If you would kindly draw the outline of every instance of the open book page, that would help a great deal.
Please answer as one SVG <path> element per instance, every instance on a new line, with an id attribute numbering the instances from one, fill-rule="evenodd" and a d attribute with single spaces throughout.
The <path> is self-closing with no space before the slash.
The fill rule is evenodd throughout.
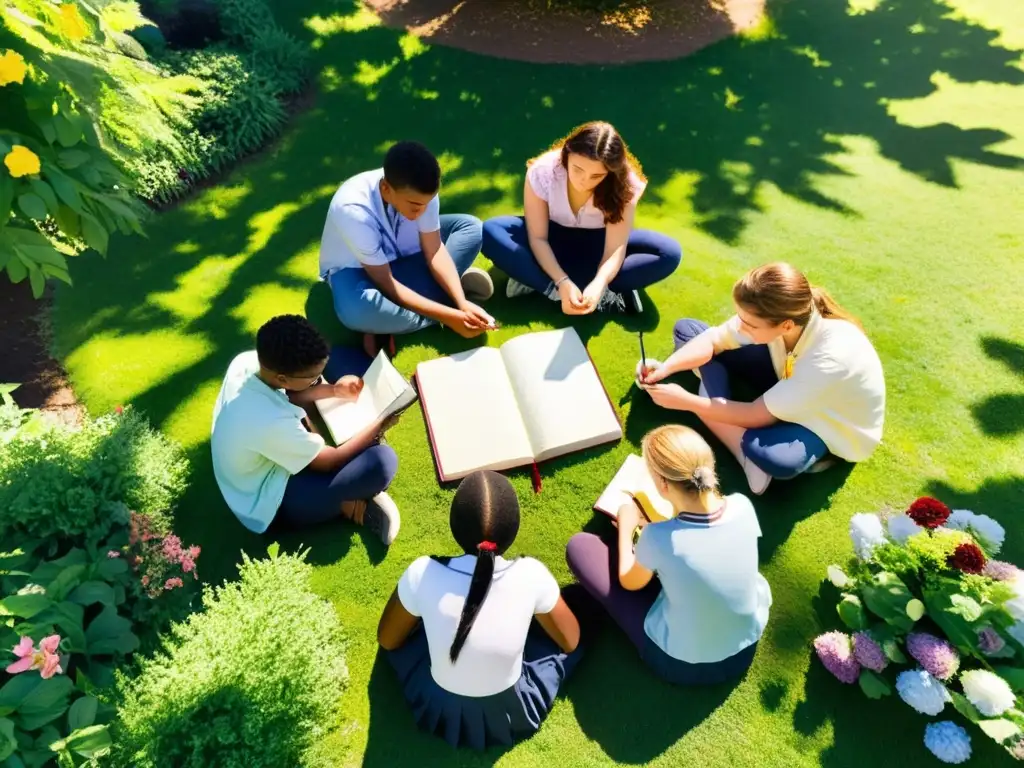
<path id="1" fill-rule="evenodd" d="M 673 506 L 659 494 L 642 457 L 632 453 L 626 460 L 594 505 L 595 509 L 613 518 L 617 516 L 619 508 L 624 504 L 631 503 L 630 494 L 644 493 L 655 512 L 663 520 L 674 516 Z"/>
<path id="2" fill-rule="evenodd" d="M 416 400 L 416 393 L 409 383 L 394 367 L 384 352 L 380 352 L 363 376 L 364 386 L 356 400 L 347 401 L 336 398 L 328 398 L 317 401 L 317 406 L 336 444 L 341 445 L 374 421 L 400 411 Z"/>
<path id="3" fill-rule="evenodd" d="M 532 463 L 532 451 L 529 439 L 499 349 L 485 347 L 422 363 L 416 369 L 421 398 L 442 481 L 459 479 L 477 470 L 501 470 Z"/>
<path id="4" fill-rule="evenodd" d="M 622 428 L 585 346 L 573 328 L 527 334 L 508 341 L 500 349 L 532 445 L 534 458 L 540 461 L 622 438 Z"/>

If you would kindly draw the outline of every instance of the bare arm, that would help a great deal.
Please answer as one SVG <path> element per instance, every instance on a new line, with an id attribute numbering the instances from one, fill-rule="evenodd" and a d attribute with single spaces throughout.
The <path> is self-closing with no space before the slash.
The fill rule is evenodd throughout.
<path id="1" fill-rule="evenodd" d="M 539 197 L 534 191 L 529 181 L 526 181 L 524 191 L 524 210 L 529 244 L 535 258 L 545 273 L 550 277 L 553 282 L 557 282 L 566 276 L 565 271 L 561 268 L 547 239 L 548 235 L 549 211 L 547 202 Z"/>
<path id="2" fill-rule="evenodd" d="M 561 595 L 551 612 L 544 614 L 536 614 L 535 618 L 551 639 L 566 653 L 571 653 L 577 648 L 580 638 L 580 627 L 577 619 Z"/>
<path id="3" fill-rule="evenodd" d="M 664 362 L 662 367 L 668 369 L 669 373 L 677 373 L 698 368 L 711 360 L 714 356 L 714 348 L 711 338 L 712 329 L 708 329 L 689 341 L 677 350 Z"/>
<path id="4" fill-rule="evenodd" d="M 617 532 L 618 541 L 619 569 L 618 578 L 622 587 L 631 591 L 637 591 L 644 588 L 653 579 L 653 572 L 647 569 L 638 562 L 635 556 L 633 537 L 633 532 L 636 527 L 644 523 L 635 504 L 629 503 L 624 505 L 619 509 Z"/>
<path id="5" fill-rule="evenodd" d="M 405 609 L 400 600 L 396 589 L 392 594 L 385 608 L 378 625 L 377 636 L 378 642 L 384 650 L 392 651 L 402 646 L 420 621 L 418 617 L 412 615 Z"/>
<path id="6" fill-rule="evenodd" d="M 339 447 L 323 446 L 307 467 L 318 472 L 335 472 L 375 443 L 385 427 L 385 421 L 378 419 L 363 429 Z M 309 420 L 312 427 L 313 422 Z"/>
<path id="7" fill-rule="evenodd" d="M 629 204 L 624 212 L 622 221 L 606 226 L 605 248 L 602 259 L 591 285 L 601 290 L 596 293 L 603 292 L 620 271 L 625 259 L 628 240 L 633 227 L 636 209 L 634 204 Z"/>
<path id="8" fill-rule="evenodd" d="M 447 249 L 441 239 L 440 230 L 432 232 L 420 232 L 420 239 L 421 248 L 431 273 L 436 281 L 452 299 L 456 307 L 461 307 L 466 301 L 458 271 Z"/>
<path id="9" fill-rule="evenodd" d="M 723 398 L 710 398 L 692 394 L 676 384 L 657 384 L 645 387 L 654 402 L 665 408 L 692 412 L 705 422 L 710 421 L 729 424 L 748 429 L 770 426 L 778 421 L 765 404 L 763 397 L 752 403 L 727 400 Z"/>
<path id="10" fill-rule="evenodd" d="M 373 282 L 382 293 L 393 302 L 422 316 L 447 324 L 453 323 L 458 311 L 427 298 L 396 280 L 388 264 L 374 266 L 364 265 L 365 270 Z"/>

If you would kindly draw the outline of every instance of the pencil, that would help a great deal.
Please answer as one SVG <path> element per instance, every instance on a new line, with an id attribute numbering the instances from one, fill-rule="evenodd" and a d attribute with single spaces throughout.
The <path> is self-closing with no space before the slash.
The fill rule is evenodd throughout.
<path id="1" fill-rule="evenodd" d="M 641 330 L 639 333 L 639 339 L 641 355 L 641 367 L 642 369 L 646 368 L 646 357 L 644 348 L 643 337 L 643 333 Z"/>

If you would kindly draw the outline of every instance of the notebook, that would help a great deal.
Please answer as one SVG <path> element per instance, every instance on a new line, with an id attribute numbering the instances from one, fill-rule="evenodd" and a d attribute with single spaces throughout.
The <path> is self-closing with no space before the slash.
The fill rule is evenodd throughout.
<path id="1" fill-rule="evenodd" d="M 455 481 L 479 470 L 502 470 L 523 466 L 621 439 L 623 427 L 586 348 L 573 328 L 520 335 L 497 348 L 485 347 L 422 363 L 416 369 L 416 381 L 441 482 Z"/>
<path id="2" fill-rule="evenodd" d="M 613 518 L 617 517 L 618 511 L 623 504 L 632 503 L 631 495 L 638 498 L 649 520 L 656 522 L 671 518 L 675 514 L 671 504 L 658 493 L 644 460 L 641 456 L 633 454 L 628 456 L 618 471 L 594 505 L 595 509 Z"/>
<path id="3" fill-rule="evenodd" d="M 333 397 L 315 401 L 316 405 L 336 445 L 341 445 L 367 426 L 379 419 L 398 413 L 414 403 L 417 398 L 416 390 L 395 368 L 385 353 L 381 350 L 363 376 L 364 385 L 357 399 L 347 401 Z"/>

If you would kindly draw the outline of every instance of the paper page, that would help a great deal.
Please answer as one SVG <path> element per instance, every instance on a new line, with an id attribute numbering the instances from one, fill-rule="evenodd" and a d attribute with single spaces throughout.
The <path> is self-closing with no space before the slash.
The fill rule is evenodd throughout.
<path id="1" fill-rule="evenodd" d="M 574 329 L 567 329 L 527 334 L 506 342 L 501 348 L 506 367 L 532 446 L 535 458 L 539 461 L 619 439 L 622 435 L 621 425 L 583 343 Z"/>
<path id="2" fill-rule="evenodd" d="M 532 463 L 532 449 L 499 349 L 485 347 L 422 363 L 416 368 L 422 405 L 427 419 L 435 454 L 443 481 L 455 480 L 481 469 L 501 470 Z"/>
<path id="3" fill-rule="evenodd" d="M 363 376 L 364 387 L 355 401 L 347 401 L 336 398 L 327 398 L 316 402 L 317 406 L 336 444 L 341 445 L 361 430 L 379 418 L 401 409 L 415 400 L 415 391 L 394 367 L 384 352 L 380 352 Z"/>
<path id="4" fill-rule="evenodd" d="M 659 494 L 642 457 L 633 454 L 628 456 L 612 480 L 596 502 L 594 508 L 614 518 L 623 504 L 632 503 L 628 494 L 645 493 L 659 515 L 667 519 L 674 515 L 673 506 Z"/>

